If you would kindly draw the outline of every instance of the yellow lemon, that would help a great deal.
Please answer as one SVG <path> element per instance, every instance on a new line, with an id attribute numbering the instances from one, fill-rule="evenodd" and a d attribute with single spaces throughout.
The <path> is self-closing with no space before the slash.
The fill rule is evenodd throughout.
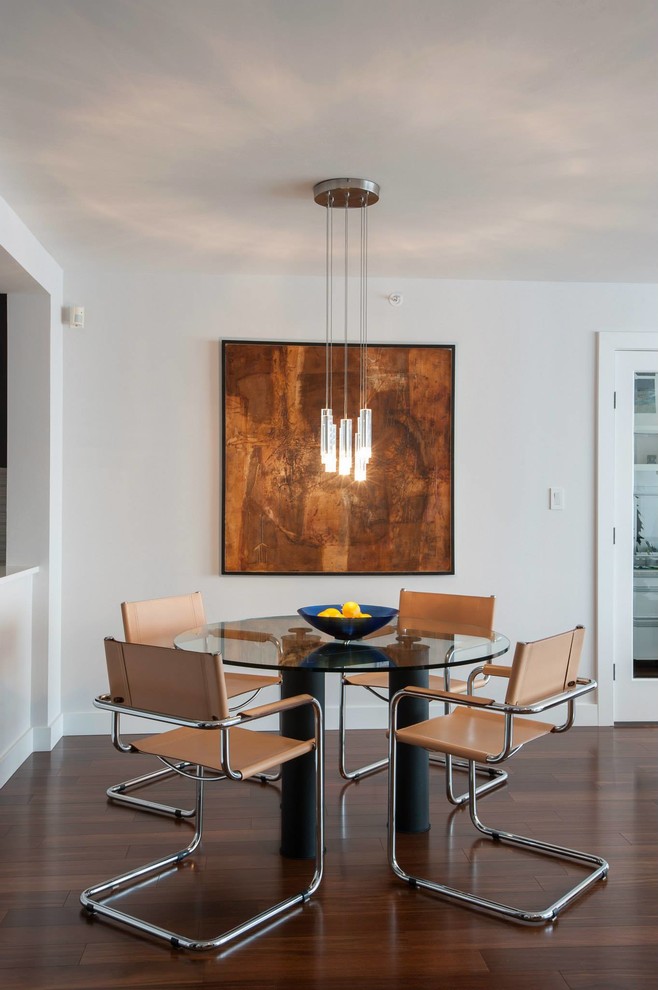
<path id="1" fill-rule="evenodd" d="M 371 614 L 367 613 L 360 612 L 358 617 L 363 618 L 368 618 L 372 617 Z"/>
<path id="2" fill-rule="evenodd" d="M 357 617 L 361 616 L 361 610 L 359 604 L 353 601 L 348 601 L 343 604 L 342 609 L 342 615 L 346 617 Z"/>
<path id="3" fill-rule="evenodd" d="M 330 607 L 318 613 L 319 616 L 326 617 L 341 617 L 342 613 L 336 608 Z"/>

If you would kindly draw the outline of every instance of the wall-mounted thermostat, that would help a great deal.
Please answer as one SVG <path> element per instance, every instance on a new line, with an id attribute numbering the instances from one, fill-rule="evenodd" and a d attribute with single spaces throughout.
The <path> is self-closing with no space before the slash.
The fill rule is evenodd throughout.
<path id="1" fill-rule="evenodd" d="M 83 306 L 71 306 L 69 314 L 69 326 L 73 328 L 84 328 L 85 322 L 85 310 Z"/>

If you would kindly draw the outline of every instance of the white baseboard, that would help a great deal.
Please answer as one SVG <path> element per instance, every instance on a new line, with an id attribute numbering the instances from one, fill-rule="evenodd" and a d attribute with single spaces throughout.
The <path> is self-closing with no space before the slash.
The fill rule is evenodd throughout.
<path id="1" fill-rule="evenodd" d="M 109 735 L 111 717 L 108 712 L 96 711 L 69 713 L 64 716 L 64 735 L 70 736 L 83 735 Z M 387 707 L 384 703 L 359 705 L 348 705 L 347 729 L 386 729 L 388 724 L 387 719 Z M 124 717 L 122 727 L 126 733 L 146 733 L 166 730 L 169 726 L 146 719 Z M 596 705 L 589 704 L 576 704 L 576 726 L 598 726 L 598 710 Z M 338 704 L 330 704 L 325 707 L 325 727 L 330 730 L 339 728 Z M 251 728 L 276 732 L 277 725 L 275 717 L 261 720 L 258 725 L 254 724 Z M 547 712 L 545 720 L 551 721 Z M 556 724 L 561 720 L 556 717 Z"/>
<path id="2" fill-rule="evenodd" d="M 380 729 L 385 730 L 388 726 L 388 713 L 387 706 L 382 703 L 377 705 L 373 704 L 362 705 L 348 705 L 347 729 Z M 598 726 L 598 707 L 594 704 L 580 703 L 576 702 L 575 726 Z M 338 729 L 338 705 L 333 705 L 326 708 L 325 720 L 327 729 Z M 551 717 L 551 711 L 538 716 L 543 721 L 553 721 L 557 724 L 564 720 L 565 710 L 564 706 L 556 711 L 555 719 Z M 436 715 L 442 714 L 440 708 L 435 706 L 431 711 Z"/>
<path id="3" fill-rule="evenodd" d="M 64 717 L 64 736 L 90 735 L 110 735 L 111 716 L 108 712 L 94 711 L 67 713 Z M 387 725 L 387 707 L 382 705 L 355 705 L 349 707 L 348 728 L 355 729 L 385 729 Z M 132 718 L 125 716 L 122 720 L 122 729 L 127 733 L 145 733 L 163 731 L 171 726 L 142 718 Z M 338 705 L 327 705 L 325 712 L 326 729 L 338 729 Z M 276 718 L 267 718 L 249 727 L 268 731 L 277 730 Z"/>
<path id="4" fill-rule="evenodd" d="M 4 786 L 10 778 L 34 752 L 47 752 L 51 751 L 64 734 L 64 717 L 60 714 L 50 726 L 40 726 L 29 729 L 17 740 L 8 749 L 0 758 L 0 787 Z"/>
<path id="5" fill-rule="evenodd" d="M 0 758 L 0 788 L 4 785 L 33 752 L 50 751 L 63 736 L 105 735 L 109 737 L 111 716 L 107 712 L 93 711 L 68 713 L 57 717 L 51 725 L 27 730 Z M 385 730 L 387 726 L 387 707 L 383 704 L 372 704 L 363 705 L 349 705 L 347 729 L 376 729 Z M 125 718 L 123 727 L 127 733 L 146 733 L 165 730 L 169 726 L 146 719 L 129 719 Z M 583 703 L 576 706 L 576 726 L 598 726 L 598 706 Z M 338 706 L 333 704 L 326 707 L 326 729 L 338 729 Z M 257 728 L 272 731 L 277 728 L 275 719 L 264 719 Z"/>
<path id="6" fill-rule="evenodd" d="M 34 751 L 33 729 L 28 729 L 0 758 L 0 787 L 4 786 L 11 777 L 20 767 L 23 763 Z"/>
<path id="7" fill-rule="evenodd" d="M 69 736 L 102 735 L 110 736 L 111 720 L 110 713 L 102 711 L 68 713 L 65 717 L 64 722 L 65 728 L 64 735 Z M 172 728 L 171 724 L 163 723 L 148 719 L 127 716 L 123 716 L 121 722 L 121 731 L 129 738 L 131 734 L 145 734 L 166 731 Z M 277 725 L 274 719 L 267 718 L 250 727 L 265 730 L 276 731 Z"/>
<path id="8" fill-rule="evenodd" d="M 64 717 L 62 713 L 48 726 L 40 726 L 33 729 L 34 736 L 33 747 L 33 752 L 46 752 L 51 751 L 64 734 Z"/>
<path id="9" fill-rule="evenodd" d="M 346 723 L 347 730 L 356 729 L 376 729 L 385 730 L 388 725 L 388 707 L 384 702 L 379 703 L 374 702 L 370 704 L 348 704 L 347 708 Z M 337 729 L 339 724 L 339 705 L 334 705 L 326 707 L 325 718 L 327 729 Z"/>
<path id="10" fill-rule="evenodd" d="M 599 725 L 599 710 L 597 705 L 585 702 L 581 703 L 576 702 L 575 723 L 576 726 L 591 727 L 595 727 Z"/>
<path id="11" fill-rule="evenodd" d="M 65 736 L 100 735 L 105 735 L 109 737 L 111 726 L 111 716 L 109 712 L 93 710 L 86 712 L 68 712 L 64 718 Z M 129 733 L 150 733 L 164 730 L 172 727 L 146 719 L 130 718 L 126 717 L 122 722 L 122 727 Z"/>

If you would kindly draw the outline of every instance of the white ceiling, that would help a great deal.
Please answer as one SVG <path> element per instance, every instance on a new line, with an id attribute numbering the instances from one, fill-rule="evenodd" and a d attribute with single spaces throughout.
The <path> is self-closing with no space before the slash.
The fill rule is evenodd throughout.
<path id="1" fill-rule="evenodd" d="M 96 0 L 0 0 L 0 192 L 63 267 L 80 263 L 221 273 L 310 274 L 322 272 L 324 211 L 312 200 L 312 185 L 321 179 L 347 175 L 375 179 L 382 187 L 381 202 L 370 209 L 371 274 L 451 278 L 658 282 L 658 0 Z"/>

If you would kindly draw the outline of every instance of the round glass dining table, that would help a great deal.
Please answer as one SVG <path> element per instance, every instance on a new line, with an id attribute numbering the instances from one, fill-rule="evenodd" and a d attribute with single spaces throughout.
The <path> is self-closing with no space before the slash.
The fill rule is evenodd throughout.
<path id="1" fill-rule="evenodd" d="M 499 633 L 463 626 L 452 628 L 444 624 L 413 620 L 431 628 L 400 627 L 399 622 L 386 626 L 362 640 L 345 642 L 332 639 L 307 625 L 297 614 L 211 623 L 179 634 L 174 642 L 178 649 L 221 654 L 225 664 L 281 673 L 283 698 L 305 693 L 315 696 L 324 707 L 325 675 L 332 673 L 376 671 L 388 671 L 390 696 L 405 686 L 427 686 L 429 670 L 451 671 L 454 667 L 491 661 L 509 650 L 509 640 Z M 312 754 L 282 766 L 281 853 L 296 858 L 311 858 L 314 854 L 315 814 Z M 420 832 L 429 829 L 428 754 L 417 747 L 400 746 L 396 777 L 398 801 L 397 829 L 406 832 Z M 313 716 L 306 706 L 281 714 L 281 733 L 292 738 L 307 739 L 313 735 Z M 399 723 L 406 726 L 428 718 L 428 702 L 409 698 L 399 709 Z"/>

